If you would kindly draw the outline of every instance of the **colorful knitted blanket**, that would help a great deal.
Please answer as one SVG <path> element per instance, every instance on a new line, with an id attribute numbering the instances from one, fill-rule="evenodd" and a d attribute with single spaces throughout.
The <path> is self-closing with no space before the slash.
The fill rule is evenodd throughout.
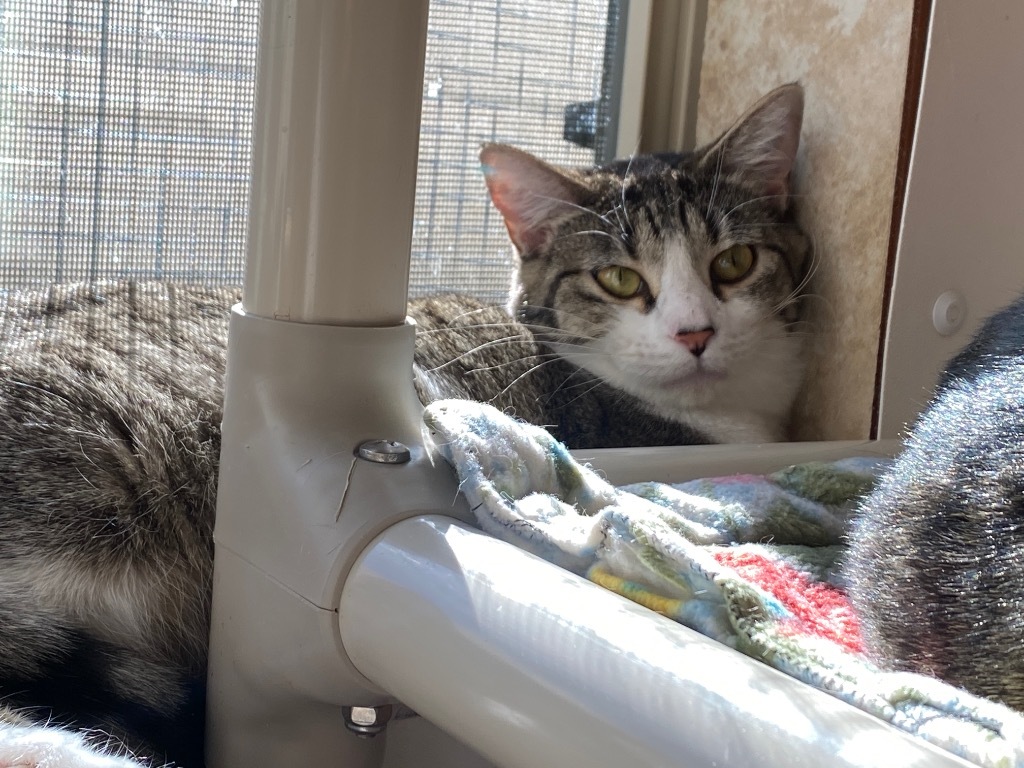
<path id="1" fill-rule="evenodd" d="M 857 498 L 870 488 L 886 461 L 864 458 L 797 465 L 769 475 L 735 475 L 671 485 L 651 482 L 615 488 L 577 460 L 545 430 L 518 422 L 488 405 L 447 399 L 428 406 L 423 417 L 436 451 L 456 469 L 463 490 L 482 529 L 764 662 L 930 742 L 982 766 L 1024 766 L 1024 716 L 926 676 L 880 670 L 863 656 L 857 619 L 842 590 L 837 570 L 848 519 Z"/>

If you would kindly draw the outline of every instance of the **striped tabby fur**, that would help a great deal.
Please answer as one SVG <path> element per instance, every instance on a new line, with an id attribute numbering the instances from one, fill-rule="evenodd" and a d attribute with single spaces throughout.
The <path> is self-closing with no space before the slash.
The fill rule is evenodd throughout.
<path id="1" fill-rule="evenodd" d="M 134 749 L 194 767 L 202 763 L 203 697 L 227 316 L 238 290 L 137 283 L 113 283 L 10 294 L 0 305 L 0 652 L 0 697 L 23 718 L 115 733 Z M 800 296 L 809 250 L 790 205 L 789 177 L 800 130 L 802 92 L 789 85 L 769 95 L 718 141 L 694 154 L 647 156 L 584 170 L 557 169 L 513 148 L 491 144 L 482 151 L 488 187 L 517 249 L 516 283 L 507 308 L 483 305 L 466 297 L 442 296 L 414 301 L 409 310 L 418 325 L 415 375 L 422 399 L 461 396 L 492 401 L 550 429 L 574 447 L 780 439 L 801 374 Z M 738 246 L 742 275 L 726 281 L 713 276 L 715 258 Z M 637 289 L 626 297 L 601 287 L 609 274 Z M 0 725 L 0 759 L 9 727 Z"/>
<path id="2" fill-rule="evenodd" d="M 1024 711 L 1024 301 L 1024 296 L 986 321 L 970 344 L 948 364 L 932 401 L 908 435 L 903 452 L 862 505 L 851 538 L 846 574 L 869 652 L 884 666 L 929 674 Z"/>

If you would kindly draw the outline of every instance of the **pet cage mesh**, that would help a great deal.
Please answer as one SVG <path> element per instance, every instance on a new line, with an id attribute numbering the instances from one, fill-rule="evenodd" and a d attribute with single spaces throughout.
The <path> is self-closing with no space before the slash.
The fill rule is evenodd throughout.
<path id="1" fill-rule="evenodd" d="M 0 5 L 0 289 L 127 277 L 240 285 L 244 269 L 259 10 L 259 0 L 1 0 Z M 500 301 L 508 285 L 509 247 L 499 218 L 488 203 L 476 155 L 481 141 L 508 141 L 558 163 L 591 163 L 608 138 L 620 12 L 620 0 L 575 0 L 570 4 L 535 0 L 433 0 L 430 11 L 410 288 L 412 295 L 453 289 Z M 588 148 L 563 140 L 567 107 L 578 125 L 593 128 Z"/>

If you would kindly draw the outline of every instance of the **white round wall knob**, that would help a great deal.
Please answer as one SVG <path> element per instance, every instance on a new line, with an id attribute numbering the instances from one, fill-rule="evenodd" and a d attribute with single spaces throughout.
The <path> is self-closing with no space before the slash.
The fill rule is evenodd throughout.
<path id="1" fill-rule="evenodd" d="M 967 312 L 967 306 L 965 296 L 954 290 L 950 290 L 943 293 L 937 298 L 933 307 L 932 318 L 935 329 L 940 335 L 949 336 L 958 331 L 962 326 L 965 320 Z"/>

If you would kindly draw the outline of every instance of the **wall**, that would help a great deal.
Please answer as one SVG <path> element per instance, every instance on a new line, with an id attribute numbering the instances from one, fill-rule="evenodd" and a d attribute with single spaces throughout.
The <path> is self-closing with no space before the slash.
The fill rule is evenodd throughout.
<path id="1" fill-rule="evenodd" d="M 935 2 L 896 266 L 878 429 L 883 437 L 897 434 L 926 402 L 941 367 L 966 344 L 986 315 L 1014 299 L 1024 288 L 1024 260 L 1020 256 L 1024 225 L 1021 214 L 1021 176 L 1024 165 L 1024 145 L 1019 138 L 1024 119 L 1024 93 L 1020 86 L 1020 74 L 1024 69 L 1024 7 L 1016 0 L 989 0 L 984 3 Z M 947 290 L 960 293 L 959 327 L 937 328 L 932 320 L 935 303 Z"/>
<path id="2" fill-rule="evenodd" d="M 697 120 L 697 143 L 712 139 L 764 93 L 785 82 L 800 81 L 806 89 L 805 123 L 796 177 L 800 217 L 815 241 L 817 262 L 808 309 L 814 340 L 805 388 L 794 418 L 795 439 L 847 439 L 868 437 L 870 428 L 895 177 L 914 0 L 780 0 L 770 3 L 709 1 Z"/>

